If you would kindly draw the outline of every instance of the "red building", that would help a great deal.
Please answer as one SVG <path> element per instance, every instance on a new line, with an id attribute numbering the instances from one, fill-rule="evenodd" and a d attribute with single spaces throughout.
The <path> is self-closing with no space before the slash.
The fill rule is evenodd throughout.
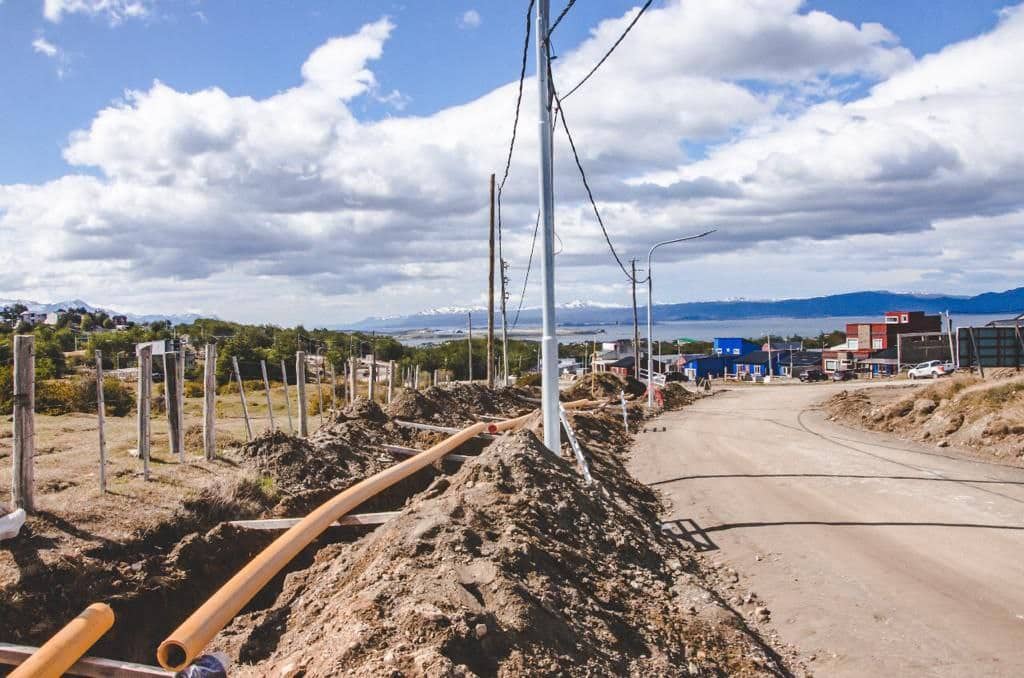
<path id="1" fill-rule="evenodd" d="M 846 328 L 847 343 L 822 352 L 823 370 L 830 372 L 840 369 L 854 369 L 858 361 L 869 358 L 875 352 L 897 347 L 897 335 L 905 334 L 942 331 L 942 320 L 940 315 L 928 315 L 922 311 L 889 311 L 884 314 L 883 323 L 847 323 Z"/>

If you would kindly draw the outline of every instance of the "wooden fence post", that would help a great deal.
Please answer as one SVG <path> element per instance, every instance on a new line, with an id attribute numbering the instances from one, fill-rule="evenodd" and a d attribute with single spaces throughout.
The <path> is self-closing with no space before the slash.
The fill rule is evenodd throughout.
<path id="1" fill-rule="evenodd" d="M 177 374 L 178 378 L 177 383 L 176 395 L 178 403 L 179 423 L 179 443 L 182 461 L 184 461 L 185 449 L 185 431 L 186 427 L 185 416 L 185 406 L 184 388 L 185 378 L 185 353 L 182 349 L 178 354 L 177 365 Z"/>
<path id="2" fill-rule="evenodd" d="M 99 481 L 101 494 L 106 492 L 106 452 L 105 429 L 105 403 L 103 386 L 104 382 L 103 366 L 102 361 L 102 352 L 96 349 L 95 353 L 97 390 L 98 437 L 99 449 Z"/>
<path id="3" fill-rule="evenodd" d="M 290 404 L 290 398 L 288 390 L 288 381 L 287 377 L 286 362 L 282 358 L 281 363 L 282 377 L 284 389 L 284 394 L 290 434 L 294 435 L 294 428 Z"/>
<path id="4" fill-rule="evenodd" d="M 138 417 L 137 426 L 137 452 L 143 463 L 143 478 L 148 481 L 150 477 L 150 417 L 152 386 L 152 346 L 148 345 L 139 348 L 137 352 L 138 358 L 137 413 Z"/>
<path id="5" fill-rule="evenodd" d="M 375 353 L 371 353 L 368 374 L 368 392 L 367 399 L 372 402 L 375 398 L 376 384 L 376 358 Z"/>
<path id="6" fill-rule="evenodd" d="M 304 437 L 308 436 L 308 414 L 307 416 L 308 404 L 306 398 L 305 382 L 306 378 L 305 368 L 306 358 L 304 351 L 298 351 L 296 354 L 296 379 L 298 402 L 299 436 Z"/>
<path id="7" fill-rule="evenodd" d="M 387 404 L 391 404 L 393 396 L 394 376 L 395 363 L 393 360 L 389 362 L 388 368 L 387 395 Z"/>
<path id="8" fill-rule="evenodd" d="M 217 347 L 215 343 L 209 343 L 205 347 L 204 384 L 204 425 L 203 429 L 204 455 L 207 460 L 213 460 L 216 452 L 216 435 L 215 431 L 216 409 L 216 373 Z"/>
<path id="9" fill-rule="evenodd" d="M 27 512 L 34 511 L 34 420 L 35 370 L 34 335 L 15 335 L 14 340 L 13 447 L 12 502 L 15 509 L 22 508 Z"/>
<path id="10" fill-rule="evenodd" d="M 415 365 L 413 379 L 414 377 L 413 389 L 418 390 L 419 389 L 420 377 L 421 373 L 420 372 L 420 364 Z"/>
<path id="11" fill-rule="evenodd" d="M 332 410 L 337 410 L 337 387 L 336 372 L 333 363 L 329 363 L 331 382 L 331 404 Z"/>
<path id="12" fill-rule="evenodd" d="M 321 362 L 316 366 L 315 371 L 316 382 L 318 401 L 318 407 L 319 411 L 318 413 L 320 426 L 323 426 L 323 416 L 324 402 L 322 390 L 321 372 L 323 363 Z"/>
<path id="13" fill-rule="evenodd" d="M 182 444 L 180 403 L 178 398 L 179 372 L 178 368 L 179 354 L 175 352 L 167 352 L 163 355 L 165 386 L 165 398 L 168 426 L 169 451 L 172 456 L 177 455 L 180 461 L 184 463 L 184 452 Z"/>
<path id="14" fill-rule="evenodd" d="M 253 437 L 251 424 L 247 407 L 247 403 L 244 390 L 244 385 L 236 356 L 232 356 L 232 362 L 238 386 L 247 435 L 247 441 L 251 441 Z"/>
<path id="15" fill-rule="evenodd" d="M 356 397 L 357 381 L 357 363 L 355 358 L 350 358 L 349 361 L 350 381 L 351 385 L 349 391 L 349 398 L 350 404 L 354 402 Z"/>
<path id="16" fill-rule="evenodd" d="M 269 422 L 269 430 L 274 432 L 275 428 L 274 418 L 272 408 L 272 401 L 269 381 L 265 359 L 260 361 L 263 383 L 264 381 L 266 399 L 267 403 Z"/>

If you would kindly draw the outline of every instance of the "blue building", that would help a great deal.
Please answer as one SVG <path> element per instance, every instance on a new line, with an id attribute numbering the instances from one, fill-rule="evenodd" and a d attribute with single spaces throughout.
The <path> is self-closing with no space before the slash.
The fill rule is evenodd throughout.
<path id="1" fill-rule="evenodd" d="M 678 364 L 682 372 L 692 380 L 697 380 L 709 377 L 720 378 L 724 376 L 733 358 L 720 355 L 689 355 L 681 358 Z"/>
<path id="2" fill-rule="evenodd" d="M 713 344 L 713 352 L 715 355 L 734 356 L 742 356 L 757 351 L 761 350 L 761 346 L 755 343 L 742 338 L 715 338 Z"/>

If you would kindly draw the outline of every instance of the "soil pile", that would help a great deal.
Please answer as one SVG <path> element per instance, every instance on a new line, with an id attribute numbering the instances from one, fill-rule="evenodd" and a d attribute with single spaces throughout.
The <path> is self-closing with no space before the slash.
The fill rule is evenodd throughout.
<path id="1" fill-rule="evenodd" d="M 933 442 L 943 447 L 956 444 L 981 454 L 1024 464 L 1024 378 L 982 381 L 970 376 L 958 376 L 939 380 L 923 388 L 907 389 L 865 389 L 841 392 L 826 402 L 826 409 L 833 419 L 875 430 L 885 431 L 924 442 Z"/>
<path id="2" fill-rule="evenodd" d="M 438 423 L 451 426 L 468 425 L 475 422 L 474 415 L 485 414 L 500 416 L 517 416 L 531 410 L 535 407 L 522 399 L 532 395 L 528 390 L 519 388 L 489 389 L 480 384 L 469 384 L 455 383 L 442 386 L 433 386 L 424 390 L 401 390 L 386 409 L 388 415 L 396 419 Z"/>
<path id="3" fill-rule="evenodd" d="M 681 384 L 677 382 L 670 382 L 662 389 L 664 410 L 674 410 L 683 408 L 691 404 L 700 396 L 696 393 L 687 389 Z"/>
<path id="4" fill-rule="evenodd" d="M 622 378 L 610 372 L 599 372 L 585 374 L 575 381 L 571 387 L 563 392 L 563 398 L 570 401 L 580 399 L 599 398 L 619 398 L 620 392 L 625 391 L 627 398 L 642 395 L 646 389 L 645 385 L 632 377 Z"/>
<path id="5" fill-rule="evenodd" d="M 582 435 L 597 442 L 588 450 L 598 484 L 586 486 L 570 462 L 549 454 L 530 431 L 504 437 L 453 476 L 441 478 L 409 503 L 400 516 L 357 543 L 322 547 L 309 569 L 290 575 L 273 606 L 237 618 L 212 644 L 248 665 L 232 670 L 233 676 L 300 675 L 309 676 L 638 675 L 785 675 L 781 661 L 689 574 L 698 568 L 677 543 L 659 530 L 656 495 L 630 478 L 606 448 L 619 442 L 601 414 L 574 417 Z"/>

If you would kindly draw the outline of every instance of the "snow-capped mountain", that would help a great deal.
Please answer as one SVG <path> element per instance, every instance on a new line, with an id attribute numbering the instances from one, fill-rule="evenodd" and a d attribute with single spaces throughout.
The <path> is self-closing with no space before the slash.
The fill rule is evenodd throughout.
<path id="1" fill-rule="evenodd" d="M 174 324 L 187 324 L 201 318 L 215 318 L 216 316 L 205 314 L 188 313 L 180 314 L 141 314 L 123 313 L 113 309 L 98 307 L 80 299 L 66 300 L 46 303 L 23 299 L 0 299 L 0 307 L 12 306 L 16 304 L 24 305 L 28 310 L 37 313 L 49 313 L 72 308 L 83 308 L 89 313 L 102 312 L 111 315 L 124 315 L 130 320 L 137 323 L 149 323 L 161 321 L 168 321 Z"/>

